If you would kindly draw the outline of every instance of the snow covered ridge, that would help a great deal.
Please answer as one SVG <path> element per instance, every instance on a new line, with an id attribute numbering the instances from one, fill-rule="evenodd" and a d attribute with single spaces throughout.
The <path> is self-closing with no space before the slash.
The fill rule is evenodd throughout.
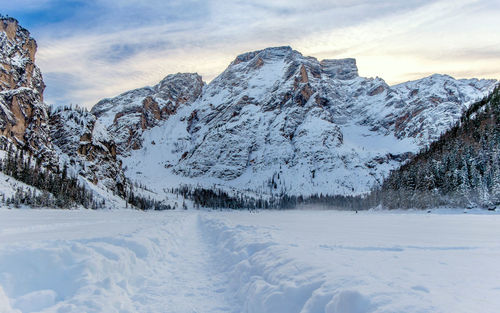
<path id="1" fill-rule="evenodd" d="M 114 137 L 126 143 L 120 151 L 127 176 L 146 185 L 176 188 L 180 183 L 249 191 L 264 194 L 363 194 L 382 181 L 391 169 L 395 169 L 422 147 L 430 143 L 457 121 L 470 104 L 491 92 L 496 84 L 496 80 L 462 79 L 458 80 L 446 75 L 436 75 L 394 86 L 387 85 L 383 79 L 359 77 L 355 59 L 319 61 L 311 57 L 306 57 L 289 47 L 275 47 L 238 55 L 225 71 L 207 85 L 203 85 L 200 77 L 194 74 L 180 74 L 170 75 L 158 85 L 135 90 L 98 103 L 93 111 Z M 175 110 L 143 128 L 147 103 L 163 90 L 182 90 L 178 93 L 169 93 L 172 103 L 176 103 Z M 178 101 L 186 98 L 183 86 L 189 86 L 188 90 L 197 90 L 190 94 L 187 101 Z M 131 133 L 134 139 L 129 141 Z"/>
<path id="2" fill-rule="evenodd" d="M 500 277 L 497 270 L 497 263 L 500 253 L 498 242 L 500 219 L 499 215 L 439 214 L 372 212 L 304 211 L 225 212 L 169 211 L 165 212 L 68 210 L 0 210 L 0 312 L 160 312 L 171 313 L 214 312 L 251 313 L 355 313 L 418 312 L 441 313 L 496 312 L 500 304 L 498 294 Z"/>

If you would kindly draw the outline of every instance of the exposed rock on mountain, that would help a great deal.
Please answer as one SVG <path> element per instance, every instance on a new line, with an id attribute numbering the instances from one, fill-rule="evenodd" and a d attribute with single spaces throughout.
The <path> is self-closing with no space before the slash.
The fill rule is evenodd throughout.
<path id="1" fill-rule="evenodd" d="M 380 78 L 367 78 L 359 77 L 355 59 L 318 61 L 314 58 L 304 56 L 288 47 L 279 47 L 241 54 L 225 70 L 199 93 L 192 93 L 188 105 L 178 106 L 174 114 L 144 131 L 134 138 L 140 141 L 142 149 L 125 154 L 123 160 L 130 176 L 146 183 L 154 182 L 163 185 L 185 183 L 222 186 L 267 193 L 310 194 L 314 193 L 335 194 L 354 194 L 366 192 L 421 147 L 427 145 L 455 122 L 472 101 L 483 96 L 493 89 L 495 80 L 456 80 L 448 76 L 438 75 L 391 87 Z M 117 124 L 113 119 L 127 121 L 127 107 L 143 108 L 146 97 L 159 89 L 155 87 L 136 90 L 99 103 L 93 111 L 118 138 L 121 128 L 138 129 L 141 119 L 137 117 L 131 123 Z M 101 114 L 103 106 L 108 114 Z"/>
<path id="2" fill-rule="evenodd" d="M 383 123 L 389 123 L 398 138 L 407 137 L 411 137 L 418 138 L 422 144 L 426 145 L 435 140 L 460 118 L 462 114 L 469 106 L 473 102 L 479 98 L 488 94 L 493 88 L 496 82 L 495 80 L 462 79 L 457 80 L 447 75 L 442 75 L 436 74 L 425 78 L 400 84 L 392 87 L 404 100 L 405 104 L 402 108 L 394 108 L 394 112 L 382 118 Z"/>
<path id="3" fill-rule="evenodd" d="M 92 112 L 111 132 L 121 154 L 126 155 L 131 149 L 136 150 L 142 148 L 142 141 L 141 136 L 144 130 L 150 129 L 177 112 L 180 105 L 188 105 L 198 98 L 201 93 L 204 84 L 201 77 L 196 74 L 180 74 L 167 75 L 159 84 L 152 87 L 146 87 L 126 92 L 115 98 L 102 100 L 92 108 Z"/>
<path id="4" fill-rule="evenodd" d="M 121 163 L 116 157 L 116 146 L 110 135 L 104 126 L 97 121 L 94 115 L 82 109 L 65 108 L 61 108 L 52 113 L 50 119 L 51 131 L 50 135 L 62 162 L 66 164 L 70 170 L 74 171 L 73 175 L 81 175 L 96 185 L 100 183 L 106 188 L 122 196 L 125 194 L 126 179 L 121 168 Z"/>
<path id="5" fill-rule="evenodd" d="M 47 122 L 47 107 L 43 102 L 43 91 L 45 86 L 39 69 L 35 64 L 36 43 L 27 30 L 21 27 L 15 19 L 9 18 L 0 18 L 0 129 L 3 141 L 13 142 L 16 146 L 23 147 L 48 162 L 53 162 L 55 157 L 52 149 Z"/>

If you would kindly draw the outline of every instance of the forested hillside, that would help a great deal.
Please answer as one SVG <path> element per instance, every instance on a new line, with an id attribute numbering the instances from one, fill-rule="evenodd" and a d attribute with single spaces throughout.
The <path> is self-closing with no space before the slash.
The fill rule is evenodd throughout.
<path id="1" fill-rule="evenodd" d="M 418 154 L 408 163 L 391 173 L 377 193 L 381 203 L 385 206 L 390 208 L 431 207 L 439 205 L 450 205 L 471 206 L 478 205 L 491 207 L 500 204 L 500 87 L 497 87 L 491 95 L 471 106 L 464 114 L 459 122 L 426 149 Z"/>

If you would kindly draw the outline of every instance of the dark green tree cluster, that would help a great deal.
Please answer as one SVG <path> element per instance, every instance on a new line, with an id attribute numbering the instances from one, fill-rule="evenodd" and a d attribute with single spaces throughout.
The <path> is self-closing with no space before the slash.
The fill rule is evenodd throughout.
<path id="1" fill-rule="evenodd" d="M 182 186 L 181 188 L 174 189 L 170 192 L 181 195 L 184 198 L 192 200 L 196 208 L 202 207 L 216 209 L 246 209 L 250 210 L 261 209 L 275 209 L 279 210 L 309 207 L 314 208 L 355 210 L 360 210 L 377 205 L 375 195 L 361 196 L 349 196 L 337 195 L 333 196 L 323 195 L 300 196 L 288 195 L 284 193 L 278 196 L 274 196 L 264 199 L 261 197 L 255 198 L 236 191 L 231 195 L 227 192 L 216 188 L 212 189 L 197 187 Z"/>
<path id="2" fill-rule="evenodd" d="M 254 198 L 235 191 L 233 196 L 227 192 L 216 188 L 210 189 L 198 187 L 182 186 L 180 188 L 172 189 L 172 193 L 180 195 L 184 198 L 192 200 L 196 208 L 202 207 L 216 209 L 268 209 L 274 207 L 272 201 L 264 200 L 261 198 Z"/>
<path id="3" fill-rule="evenodd" d="M 129 191 L 127 197 L 127 202 L 133 206 L 141 210 L 169 210 L 174 209 L 168 204 L 166 204 L 160 201 L 153 199 L 150 197 L 146 198 L 135 194 L 133 191 Z"/>
<path id="4" fill-rule="evenodd" d="M 381 189 L 372 192 L 386 208 L 424 208 L 442 205 L 475 206 L 490 207 L 500 205 L 500 90 L 497 86 L 491 95 L 471 106 L 463 115 L 459 123 L 445 133 L 435 142 L 419 153 L 408 163 L 404 165 L 399 169 L 392 172 L 383 184 Z"/>
<path id="5" fill-rule="evenodd" d="M 68 175 L 65 166 L 62 171 L 57 169 L 52 171 L 41 166 L 41 161 L 25 154 L 24 150 L 15 150 L 9 143 L 5 159 L 0 160 L 0 171 L 10 176 L 19 181 L 36 188 L 44 192 L 40 195 L 34 194 L 32 188 L 20 188 L 13 197 L 12 199 L 5 199 L 6 203 L 24 204 L 32 206 L 43 206 L 63 208 L 69 208 L 78 205 L 95 209 L 101 207 L 101 203 L 94 200 L 92 193 L 79 184 L 77 179 Z"/>

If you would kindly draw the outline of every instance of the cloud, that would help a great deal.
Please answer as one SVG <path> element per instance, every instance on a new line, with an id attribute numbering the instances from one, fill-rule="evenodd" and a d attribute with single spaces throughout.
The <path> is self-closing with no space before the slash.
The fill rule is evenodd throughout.
<path id="1" fill-rule="evenodd" d="M 51 86 L 51 92 L 52 102 L 64 104 L 71 104 L 71 101 L 68 102 L 68 99 L 72 98 L 74 90 L 91 88 L 93 85 L 86 83 L 84 79 L 73 74 L 65 72 L 47 72 L 43 74 L 43 77 L 45 84 Z"/>
<path id="2" fill-rule="evenodd" d="M 496 1 L 484 0 L 430 1 L 412 0 L 408 1 L 390 0 L 376 1 L 360 0 L 312 1 L 282 0 L 226 1 L 222 0 L 150 1 L 128 0 L 115 1 L 111 0 L 55 0 L 33 1 L 20 0 L 26 7 L 9 5 L 8 9 L 15 13 L 19 11 L 21 23 L 30 29 L 40 45 L 37 60 L 47 80 L 46 101 L 58 103 L 80 103 L 90 107 L 101 98 L 115 95 L 126 90 L 156 83 L 170 72 L 199 72 L 208 81 L 221 72 L 239 53 L 271 46 L 289 45 L 305 54 L 320 58 L 357 57 L 361 75 L 382 76 L 391 83 L 399 82 L 415 73 L 449 72 L 479 74 L 489 66 L 489 73 L 500 73 L 499 65 L 491 66 L 492 62 L 500 64 L 495 56 L 500 39 L 497 33 L 500 21 Z M 69 85 L 61 77 L 65 73 L 77 83 Z M 477 67 L 472 71 L 471 64 Z"/>

